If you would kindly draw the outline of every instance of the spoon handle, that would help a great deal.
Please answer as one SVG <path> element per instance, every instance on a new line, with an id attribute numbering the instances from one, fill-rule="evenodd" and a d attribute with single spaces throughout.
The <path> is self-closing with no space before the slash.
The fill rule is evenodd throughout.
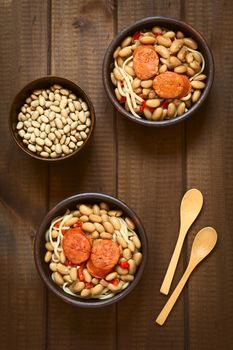
<path id="1" fill-rule="evenodd" d="M 177 300 L 187 281 L 194 268 L 195 267 L 193 267 L 189 265 L 188 266 L 179 282 L 177 286 L 170 297 L 160 313 L 157 318 L 155 322 L 158 324 L 162 326 L 166 320 L 174 305 Z"/>
<path id="2" fill-rule="evenodd" d="M 166 295 L 169 293 L 170 288 L 173 278 L 177 265 L 181 251 L 183 244 L 186 232 L 183 231 L 182 234 L 179 234 L 177 242 L 171 259 L 165 276 L 162 284 L 160 290 L 160 292 Z"/>

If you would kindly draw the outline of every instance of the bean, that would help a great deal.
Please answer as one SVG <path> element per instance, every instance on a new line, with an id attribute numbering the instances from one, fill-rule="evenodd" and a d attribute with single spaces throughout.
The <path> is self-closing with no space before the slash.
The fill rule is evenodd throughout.
<path id="1" fill-rule="evenodd" d="M 174 68 L 174 72 L 177 73 L 182 74 L 186 72 L 186 67 L 187 66 L 181 65 L 179 66 L 178 66 Z"/>
<path id="2" fill-rule="evenodd" d="M 64 226 L 69 226 L 70 227 L 77 223 L 79 219 L 75 217 L 73 217 L 69 219 L 64 222 Z"/>
<path id="3" fill-rule="evenodd" d="M 121 81 L 123 81 L 123 77 L 121 73 L 118 68 L 115 67 L 113 70 L 114 78 L 115 76 L 116 80 Z"/>
<path id="4" fill-rule="evenodd" d="M 194 103 L 198 101 L 201 95 L 201 91 L 199 90 L 195 90 L 192 95 L 192 102 Z"/>
<path id="5" fill-rule="evenodd" d="M 185 111 L 185 106 L 186 108 L 185 102 L 181 102 L 178 107 L 177 109 L 177 113 L 179 116 L 183 114 Z"/>
<path id="6" fill-rule="evenodd" d="M 133 68 L 128 65 L 125 65 L 125 68 L 124 68 L 127 73 L 133 77 L 135 76 L 135 72 Z"/>
<path id="7" fill-rule="evenodd" d="M 191 85 L 194 89 L 198 89 L 198 90 L 206 88 L 205 87 L 205 83 L 201 81 L 199 81 L 195 80 L 197 81 L 193 81 L 192 80 Z"/>
<path id="8" fill-rule="evenodd" d="M 50 270 L 52 270 L 54 272 L 58 271 L 57 270 L 57 264 L 53 262 L 51 262 L 49 266 Z"/>
<path id="9" fill-rule="evenodd" d="M 48 241 L 45 245 L 45 247 L 47 250 L 52 252 L 54 249 L 53 245 L 49 242 Z"/>
<path id="10" fill-rule="evenodd" d="M 177 66 L 181 65 L 181 61 L 176 57 L 175 56 L 171 56 L 170 59 L 170 63 L 171 63 L 173 67 L 177 67 Z"/>
<path id="11" fill-rule="evenodd" d="M 90 283 L 92 279 L 92 277 L 86 268 L 85 270 L 84 268 L 83 272 L 84 278 L 86 282 Z"/>
<path id="12" fill-rule="evenodd" d="M 111 290 L 113 292 L 120 291 L 122 288 L 124 284 L 121 280 L 117 285 L 114 285 L 110 283 L 108 285 L 109 290 Z"/>
<path id="13" fill-rule="evenodd" d="M 155 37 L 149 36 L 144 36 L 146 35 L 142 36 L 141 36 L 139 40 L 142 44 L 147 44 L 145 45 L 149 44 L 153 45 L 156 41 Z"/>
<path id="14" fill-rule="evenodd" d="M 173 118 L 175 115 L 176 111 L 176 107 L 174 103 L 169 103 L 168 108 L 168 110 L 167 114 L 169 118 Z"/>
<path id="15" fill-rule="evenodd" d="M 163 35 L 164 38 L 170 38 L 170 39 L 175 37 L 175 32 L 171 31 L 169 31 L 164 34 Z"/>
<path id="16" fill-rule="evenodd" d="M 79 208 L 79 210 L 81 214 L 89 216 L 93 212 L 91 208 L 83 204 L 81 204 Z"/>
<path id="17" fill-rule="evenodd" d="M 122 281 L 132 282 L 134 280 L 134 276 L 129 274 L 127 275 L 122 275 L 121 278 Z"/>
<path id="18" fill-rule="evenodd" d="M 72 290 L 77 293 L 81 292 L 84 288 L 85 287 L 85 283 L 83 282 L 78 281 L 76 282 L 72 285 Z"/>
<path id="19" fill-rule="evenodd" d="M 197 75 L 194 79 L 195 80 L 201 81 L 206 79 L 207 76 L 204 74 L 199 74 L 201 75 Z"/>
<path id="20" fill-rule="evenodd" d="M 191 53 L 187 53 L 186 58 L 186 62 L 189 63 L 193 62 L 194 58 L 193 54 Z"/>
<path id="21" fill-rule="evenodd" d="M 178 59 L 183 62 L 183 60 L 184 62 L 186 57 L 187 51 L 183 46 L 178 53 L 177 56 Z"/>
<path id="22" fill-rule="evenodd" d="M 126 248 L 127 248 L 127 244 L 123 237 L 121 236 L 117 236 L 116 239 L 119 245 L 121 245 L 123 249 Z"/>
<path id="23" fill-rule="evenodd" d="M 141 244 L 140 239 L 136 236 L 132 236 L 132 238 L 131 239 L 137 249 L 140 249 L 141 248 Z"/>
<path id="24" fill-rule="evenodd" d="M 131 253 L 130 249 L 127 248 L 123 250 L 123 254 L 122 252 L 124 258 L 128 260 L 129 259 L 132 257 L 132 253 Z"/>
<path id="25" fill-rule="evenodd" d="M 149 79 L 151 80 L 147 80 L 141 81 L 141 86 L 144 88 L 148 88 L 152 87 L 153 81 L 154 80 Z"/>
<path id="26" fill-rule="evenodd" d="M 90 232 L 91 233 L 95 231 L 95 227 L 93 223 L 88 222 L 84 222 L 82 226 L 82 229 L 87 232 Z"/>
<path id="27" fill-rule="evenodd" d="M 91 294 L 91 289 L 87 289 L 85 288 L 81 291 L 80 295 L 81 297 L 86 298 L 90 296 Z"/>
<path id="28" fill-rule="evenodd" d="M 127 217 L 126 216 L 125 221 L 129 229 L 130 228 L 132 230 L 136 229 L 135 228 L 135 225 L 131 218 Z"/>
<path id="29" fill-rule="evenodd" d="M 120 50 L 121 50 L 121 48 L 119 45 L 116 50 L 114 52 L 113 57 L 116 58 L 117 58 L 118 55 Z"/>
<path id="30" fill-rule="evenodd" d="M 109 206 L 106 202 L 102 202 L 99 204 L 100 208 L 100 209 L 104 210 L 109 211 Z"/>
<path id="31" fill-rule="evenodd" d="M 171 46 L 170 49 L 171 52 L 174 53 L 178 52 L 182 47 L 184 43 L 183 39 L 177 39 L 173 41 Z"/>
<path id="32" fill-rule="evenodd" d="M 101 294 L 102 290 L 103 291 L 104 288 L 105 287 L 100 284 L 95 285 L 97 286 L 91 288 L 91 293 L 93 296 Z"/>
<path id="33" fill-rule="evenodd" d="M 36 151 L 36 149 L 34 145 L 30 144 L 28 144 L 28 149 L 33 152 L 35 153 Z M 26 140 L 25 139 L 25 141 L 26 141 Z"/>
<path id="34" fill-rule="evenodd" d="M 95 239 L 99 238 L 99 232 L 95 230 L 96 231 L 92 232 L 91 236 L 94 240 Z"/>
<path id="35" fill-rule="evenodd" d="M 192 49 L 196 50 L 198 47 L 197 43 L 191 38 L 184 38 L 183 41 L 185 45 Z"/>
<path id="36" fill-rule="evenodd" d="M 140 79 L 136 77 L 133 81 L 132 85 L 133 89 L 138 89 L 136 88 L 140 87 L 141 83 L 141 80 Z"/>
<path id="37" fill-rule="evenodd" d="M 92 208 L 94 214 L 96 215 L 100 215 L 100 209 L 98 205 L 94 204 Z"/>
<path id="38" fill-rule="evenodd" d="M 157 42 L 158 44 L 166 47 L 170 47 L 172 43 L 171 39 L 167 37 L 163 36 L 158 36 L 157 38 Z"/>
<path id="39" fill-rule="evenodd" d="M 99 282 L 100 281 L 96 278 L 92 278 L 92 282 L 91 280 L 92 284 L 97 285 Z"/>
<path id="40" fill-rule="evenodd" d="M 108 221 L 104 222 L 103 221 L 103 225 L 106 231 L 109 233 L 113 234 L 114 232 L 114 228 L 112 224 Z"/>
<path id="41" fill-rule="evenodd" d="M 170 54 L 168 49 L 165 47 L 161 45 L 157 45 L 155 49 L 158 54 L 164 58 L 169 58 Z"/>
<path id="42" fill-rule="evenodd" d="M 106 281 L 110 281 L 116 278 L 117 278 L 118 275 L 117 272 L 112 272 L 106 276 L 105 279 Z"/>
<path id="43" fill-rule="evenodd" d="M 118 54 L 120 57 L 124 57 L 123 58 L 131 55 L 132 51 L 130 47 L 125 47 L 121 49 Z"/>
<path id="44" fill-rule="evenodd" d="M 111 216 L 120 217 L 121 216 L 123 212 L 120 210 L 110 210 L 109 212 L 108 210 L 108 215 Z"/>
<path id="45" fill-rule="evenodd" d="M 60 253 L 60 260 L 62 264 L 64 264 L 66 260 L 66 257 L 63 251 Z"/>
<path id="46" fill-rule="evenodd" d="M 115 217 L 113 216 L 109 218 L 110 223 L 112 224 L 115 230 L 119 230 L 121 226 L 119 220 Z"/>
<path id="47" fill-rule="evenodd" d="M 101 216 L 94 214 L 90 214 L 89 217 L 90 221 L 99 223 L 103 221 L 102 220 Z"/>
<path id="48" fill-rule="evenodd" d="M 107 221 L 105 222 L 109 221 L 109 216 L 106 214 L 102 214 L 101 217 L 103 222 L 104 222 Z"/>
<path id="49" fill-rule="evenodd" d="M 59 263 L 57 265 L 57 271 L 62 275 L 66 275 L 70 272 L 69 271 L 68 267 L 65 266 Z"/>
<path id="50" fill-rule="evenodd" d="M 112 234 L 107 232 L 101 232 L 100 235 L 101 238 L 104 239 L 112 239 Z"/>
<path id="51" fill-rule="evenodd" d="M 156 108 L 153 113 L 152 116 L 152 120 L 160 120 L 163 114 L 163 108 L 159 107 L 160 108 Z"/>
<path id="52" fill-rule="evenodd" d="M 63 285 L 64 281 L 60 273 L 58 272 L 54 272 L 53 275 L 54 280 L 56 284 L 61 285 Z"/>
<path id="53" fill-rule="evenodd" d="M 132 253 L 133 252 L 135 251 L 135 246 L 133 242 L 131 241 L 129 241 L 128 246 L 128 247 Z"/>
<path id="54" fill-rule="evenodd" d="M 146 119 L 151 120 L 152 118 L 152 113 L 148 108 L 144 108 L 143 112 L 146 118 Z"/>
<path id="55" fill-rule="evenodd" d="M 70 277 L 72 281 L 76 281 L 77 279 L 77 269 L 74 267 L 72 267 L 69 272 Z"/>
<path id="56" fill-rule="evenodd" d="M 142 258 L 142 253 L 138 252 L 137 252 L 133 255 L 133 259 L 138 267 L 139 264 L 140 265 Z"/>
<path id="57" fill-rule="evenodd" d="M 134 275 L 136 271 L 137 267 L 136 263 L 134 259 L 130 259 L 128 260 L 129 268 L 129 273 L 130 275 Z"/>
<path id="58" fill-rule="evenodd" d="M 57 145 L 56 143 L 55 150 L 57 154 L 61 154 L 62 153 L 62 149 L 60 144 L 58 143 Z"/>
<path id="59" fill-rule="evenodd" d="M 128 274 L 128 269 L 125 269 L 121 268 L 118 264 L 115 269 L 116 272 L 120 275 L 124 275 Z"/>
<path id="60" fill-rule="evenodd" d="M 45 255 L 44 260 L 46 263 L 50 262 L 50 261 L 52 257 L 52 253 L 49 251 L 47 251 Z"/>
<path id="61" fill-rule="evenodd" d="M 156 34 L 156 33 L 160 33 L 161 35 L 162 31 L 162 28 L 157 26 L 156 26 L 152 28 L 152 32 Z"/>
<path id="62" fill-rule="evenodd" d="M 192 76 L 196 73 L 195 72 L 192 68 L 188 67 L 186 69 L 186 73 L 188 76 Z"/>
<path id="63" fill-rule="evenodd" d="M 96 229 L 99 233 L 104 232 L 105 229 L 104 228 L 102 224 L 95 222 L 94 225 Z"/>
<path id="64" fill-rule="evenodd" d="M 70 276 L 71 275 L 64 275 L 63 278 L 64 281 L 69 283 L 70 285 L 73 281 Z"/>

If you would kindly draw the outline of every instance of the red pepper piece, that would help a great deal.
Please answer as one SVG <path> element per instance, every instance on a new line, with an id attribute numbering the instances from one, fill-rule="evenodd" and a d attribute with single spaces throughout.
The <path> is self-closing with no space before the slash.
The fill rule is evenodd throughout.
<path id="1" fill-rule="evenodd" d="M 79 221 L 74 225 L 72 226 L 75 227 L 80 227 L 81 229 L 83 222 L 81 220 L 77 220 Z"/>
<path id="2" fill-rule="evenodd" d="M 126 260 L 125 262 L 120 262 L 120 264 L 119 264 L 122 269 L 128 269 L 129 268 L 129 264 Z"/>
<path id="3" fill-rule="evenodd" d="M 114 279 L 110 281 L 110 283 L 116 286 L 118 285 L 119 281 L 118 279 Z"/>
<path id="4" fill-rule="evenodd" d="M 123 104 L 126 102 L 126 98 L 124 97 L 125 96 L 121 97 L 120 103 Z"/>
<path id="5" fill-rule="evenodd" d="M 92 288 L 92 284 L 87 282 L 86 281 L 85 286 L 87 289 L 91 289 Z"/>
<path id="6" fill-rule="evenodd" d="M 124 83 L 122 82 L 120 82 L 120 86 L 123 87 L 124 87 Z"/>
<path id="7" fill-rule="evenodd" d="M 146 107 L 146 101 L 144 100 L 143 99 L 142 104 L 140 107 L 140 112 L 144 112 L 143 111 Z"/>
<path id="8" fill-rule="evenodd" d="M 150 107 L 149 108 L 150 112 L 153 113 L 155 109 L 156 108 Z"/>
<path id="9" fill-rule="evenodd" d="M 157 36 L 161 36 L 163 34 L 160 32 L 154 34 Z"/>
<path id="10" fill-rule="evenodd" d="M 167 108 L 169 104 L 169 102 L 164 102 L 162 105 L 163 110 L 164 109 L 168 109 Z"/>
<path id="11" fill-rule="evenodd" d="M 60 223 L 62 222 L 57 222 L 54 226 L 55 228 L 59 228 L 60 227 Z"/>
<path id="12" fill-rule="evenodd" d="M 78 273 L 78 277 L 80 281 L 84 281 L 84 276 L 83 271 L 84 265 L 82 265 L 84 264 L 80 265 L 80 267 L 77 271 Z"/>
<path id="13" fill-rule="evenodd" d="M 141 33 L 139 32 L 135 32 L 134 36 L 133 34 L 133 39 L 134 41 L 139 40 L 139 39 L 141 35 Z"/>

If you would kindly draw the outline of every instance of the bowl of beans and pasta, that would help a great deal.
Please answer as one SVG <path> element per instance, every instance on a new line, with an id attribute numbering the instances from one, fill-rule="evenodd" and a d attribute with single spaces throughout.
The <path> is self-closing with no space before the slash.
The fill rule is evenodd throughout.
<path id="1" fill-rule="evenodd" d="M 44 218 L 36 234 L 34 248 L 35 261 L 39 274 L 49 289 L 66 302 L 82 307 L 100 307 L 114 303 L 120 300 L 133 290 L 141 278 L 145 267 L 147 255 L 147 239 L 143 226 L 138 217 L 126 204 L 112 196 L 98 193 L 83 193 L 68 198 L 57 204 Z"/>
<path id="2" fill-rule="evenodd" d="M 201 34 L 187 23 L 166 17 L 149 17 L 140 20 L 120 31 L 113 40 L 106 51 L 103 64 L 103 82 L 108 97 L 116 109 L 124 116 L 140 124 L 151 126 L 164 126 L 176 123 L 187 118 L 198 110 L 205 100 L 211 88 L 214 76 L 214 64 L 212 54 L 207 43 Z"/>

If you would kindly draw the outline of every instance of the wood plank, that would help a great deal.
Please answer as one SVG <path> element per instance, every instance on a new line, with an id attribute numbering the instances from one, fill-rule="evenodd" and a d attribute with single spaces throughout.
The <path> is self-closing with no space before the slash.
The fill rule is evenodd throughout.
<path id="1" fill-rule="evenodd" d="M 164 304 L 166 299 L 159 291 L 167 266 L 173 250 L 178 233 L 179 221 L 179 209 L 183 188 L 182 165 L 182 150 L 183 128 L 182 124 L 169 128 L 159 129 L 151 129 L 137 125 L 118 116 L 118 195 L 136 211 L 144 224 L 149 239 L 149 260 L 144 277 L 137 289 L 123 301 L 118 304 L 118 348 L 143 349 L 182 349 L 184 345 L 184 308 L 183 297 L 179 300 L 173 313 L 167 323 L 166 327 L 160 328 L 154 324 L 155 318 Z M 179 1 L 173 2 L 127 1 L 127 12 L 123 2 L 118 2 L 118 30 L 140 18 L 155 15 L 165 15 L 179 18 L 180 8 Z M 183 264 L 180 260 L 173 286 L 176 284 L 177 278 L 181 273 Z"/>
<path id="2" fill-rule="evenodd" d="M 232 225 L 233 187 L 232 183 L 233 161 L 232 151 L 233 143 L 232 135 L 233 125 L 231 107 L 232 107 L 231 88 L 233 69 L 232 62 L 229 58 L 233 49 L 232 40 L 227 40 L 233 33 L 232 28 L 233 2 L 204 1 L 203 0 L 185 2 L 185 19 L 203 33 L 213 51 L 216 71 L 215 82 L 210 96 L 204 108 L 188 123 L 187 134 L 187 182 L 189 187 L 196 186 L 202 190 L 204 195 L 204 209 L 200 219 L 189 237 L 189 248 L 197 230 L 207 225 L 215 227 L 219 235 L 219 241 L 214 252 L 193 275 L 189 285 L 189 319 L 190 349 L 203 349 L 207 350 L 220 349 L 231 349 L 233 341 L 233 321 L 232 317 L 233 307 L 233 281 L 232 270 L 233 260 Z M 223 36 L 223 32 L 228 34 Z"/>
<path id="3" fill-rule="evenodd" d="M 81 86 L 92 99 L 96 113 L 96 128 L 93 140 L 86 150 L 76 158 L 58 166 L 51 167 L 50 188 L 50 205 L 72 194 L 88 191 L 105 192 L 115 195 L 116 185 L 116 155 L 114 132 L 114 121 L 112 117 L 113 111 L 105 96 L 103 89 L 101 73 L 103 55 L 113 33 L 113 12 L 112 1 L 101 2 L 93 1 L 81 1 L 75 2 L 63 1 L 52 3 L 52 73 L 72 80 Z M 48 349 L 64 349 L 64 347 L 71 349 L 87 349 L 91 348 L 98 349 L 115 349 L 116 338 L 115 327 L 115 306 L 94 310 L 73 308 L 49 294 L 48 327 L 49 332 Z M 61 315 L 65 315 L 66 323 Z"/>
<path id="4" fill-rule="evenodd" d="M 0 22 L 1 39 L 0 44 L 0 73 L 1 77 L 0 96 L 0 116 L 2 137 L 0 139 L 0 170 L 1 202 L 0 209 L 1 213 L 0 224 L 1 238 L 0 242 L 1 258 L 1 274 L 0 307 L 1 311 L 0 328 L 1 349 L 42 349 L 45 344 L 45 290 L 35 269 L 33 254 L 33 240 L 36 228 L 46 210 L 46 181 L 47 167 L 31 159 L 18 150 L 8 131 L 8 115 L 11 103 L 15 95 L 23 85 L 36 78 L 47 73 L 47 2 L 30 2 L 23 0 L 19 1 L 1 1 Z"/>

